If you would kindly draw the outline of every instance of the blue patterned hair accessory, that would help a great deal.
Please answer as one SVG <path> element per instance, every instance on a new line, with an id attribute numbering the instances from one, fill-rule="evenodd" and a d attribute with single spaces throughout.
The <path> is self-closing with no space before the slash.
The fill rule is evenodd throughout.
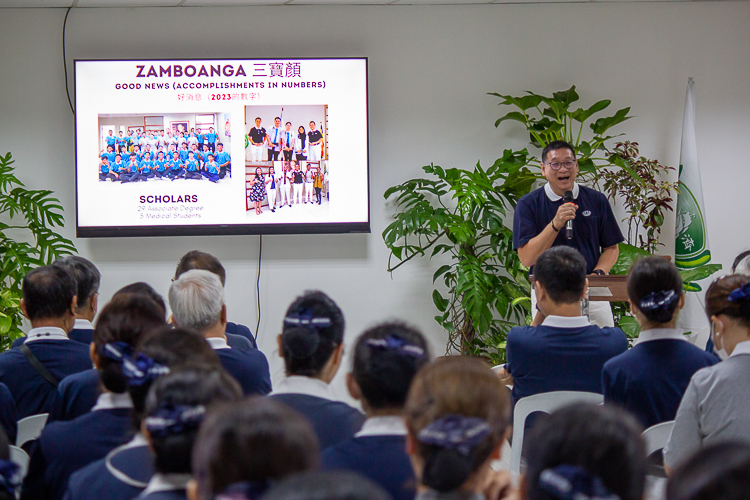
<path id="1" fill-rule="evenodd" d="M 133 357 L 134 350 L 132 346 L 124 342 L 117 342 L 109 343 L 102 346 L 101 351 L 104 356 L 120 363 L 123 376 L 127 379 L 128 385 L 135 386 L 139 386 L 151 381 L 161 376 L 169 373 L 169 368 L 156 362 L 144 354 L 139 353 Z"/>
<path id="2" fill-rule="evenodd" d="M 177 406 L 158 410 L 155 414 L 148 417 L 145 420 L 146 427 L 151 435 L 161 436 L 180 434 L 193 429 L 197 429 L 200 425 L 206 412 L 206 408 L 201 405 L 196 406 Z"/>
<path id="3" fill-rule="evenodd" d="M 731 302 L 747 301 L 750 297 L 750 282 L 744 285 L 733 290 L 730 294 L 727 300 Z"/>
<path id="4" fill-rule="evenodd" d="M 292 326 L 297 326 L 316 329 L 328 327 L 332 325 L 332 319 L 325 317 L 315 317 L 311 311 L 303 308 L 299 311 L 291 314 L 284 318 L 284 324 Z"/>
<path id="5" fill-rule="evenodd" d="M 415 345 L 409 344 L 404 340 L 391 334 L 383 339 L 369 339 L 366 341 L 366 345 L 386 350 L 397 352 L 401 354 L 419 359 L 424 357 L 425 353 L 424 349 Z"/>
<path id="6" fill-rule="evenodd" d="M 16 463 L 5 460 L 0 460 L 0 487 L 11 493 L 15 493 L 16 489 L 21 483 L 21 479 L 19 476 L 20 468 Z"/>
<path id="7" fill-rule="evenodd" d="M 671 307 L 674 302 L 679 299 L 679 295 L 673 290 L 666 291 L 651 292 L 640 300 L 639 307 L 642 311 L 667 310 Z"/>
<path id="8" fill-rule="evenodd" d="M 604 484 L 600 477 L 591 475 L 587 470 L 579 466 L 567 465 L 561 465 L 542 471 L 538 482 L 540 489 L 561 500 L 620 500 L 619 496 L 610 492 Z"/>
<path id="9" fill-rule="evenodd" d="M 215 496 L 215 500 L 254 500 L 260 498 L 271 486 L 271 481 L 265 480 L 267 481 L 243 482 L 234 483 L 228 486 L 219 494 Z"/>
<path id="10" fill-rule="evenodd" d="M 469 456 L 473 448 L 484 440 L 491 431 L 490 425 L 484 420 L 478 418 L 459 415 L 447 415 L 435 421 L 420 431 L 417 438 L 421 443 L 438 446 L 442 448 L 455 450 L 465 456 Z"/>

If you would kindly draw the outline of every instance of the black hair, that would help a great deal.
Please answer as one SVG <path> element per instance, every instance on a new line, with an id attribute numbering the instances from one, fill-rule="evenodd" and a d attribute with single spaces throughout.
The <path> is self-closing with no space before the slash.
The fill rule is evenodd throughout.
<path id="1" fill-rule="evenodd" d="M 412 380 L 421 367 L 429 361 L 428 344 L 420 331 L 401 322 L 387 322 L 366 330 L 357 340 L 354 350 L 352 374 L 360 389 L 364 399 L 371 408 L 376 409 L 390 408 L 397 409 L 403 408 Z M 385 341 L 388 339 L 396 343 L 390 347 L 386 346 L 372 345 L 374 340 Z M 415 350 L 405 350 L 394 345 L 400 343 L 417 349 Z"/>
<path id="2" fill-rule="evenodd" d="M 581 467 L 590 475 L 599 477 L 606 488 L 622 500 L 643 500 L 647 462 L 644 442 L 641 436 L 642 428 L 635 418 L 624 410 L 612 405 L 576 404 L 564 407 L 554 412 L 546 419 L 538 421 L 528 437 L 530 446 L 527 455 L 528 466 L 525 477 L 527 489 L 527 500 L 551 500 L 557 498 L 540 487 L 539 480 L 543 471 L 563 465 Z"/>
<path id="3" fill-rule="evenodd" d="M 149 298 L 157 304 L 161 308 L 163 316 L 166 316 L 166 305 L 163 298 L 155 289 L 145 282 L 136 282 L 123 287 L 114 293 L 113 298 L 123 294 L 136 294 L 145 296 Z"/>
<path id="4" fill-rule="evenodd" d="M 0 460 L 10 461 L 10 455 L 9 440 L 5 431 L 0 426 Z M 15 491 L 10 491 L 0 486 L 0 500 L 16 500 Z"/>
<path id="5" fill-rule="evenodd" d="M 537 259 L 533 267 L 534 279 L 541 284 L 555 303 L 571 304 L 580 300 L 584 292 L 586 279 L 586 261 L 578 250 L 565 246 L 555 246 L 542 253 Z"/>
<path id="6" fill-rule="evenodd" d="M 734 273 L 737 267 L 743 259 L 744 259 L 749 256 L 750 256 L 750 250 L 746 250 L 746 251 L 741 252 L 735 259 L 731 267 L 732 274 L 733 273 Z"/>
<path id="7" fill-rule="evenodd" d="M 98 293 L 101 280 L 101 275 L 99 271 L 91 261 L 79 256 L 66 256 L 55 261 L 53 265 L 61 265 L 67 268 L 73 275 L 76 281 L 77 287 L 77 308 L 82 311 L 87 307 L 91 298 Z"/>
<path id="8" fill-rule="evenodd" d="M 238 404 L 234 403 L 221 405 L 212 410 L 201 426 L 192 452 L 192 466 L 193 476 L 198 483 L 199 499 L 208 500 L 221 493 L 230 485 L 243 482 L 253 483 L 263 487 L 270 481 L 276 481 L 288 475 L 312 469 L 317 467 L 319 451 L 317 437 L 309 422 L 293 409 L 267 398 L 253 397 Z"/>
<path id="9" fill-rule="evenodd" d="M 283 356 L 287 374 L 315 377 L 319 374 L 332 355 L 335 349 L 343 342 L 344 334 L 344 320 L 343 313 L 334 301 L 324 293 L 320 291 L 307 291 L 290 305 L 286 312 L 281 336 Z M 288 319 L 301 315 L 309 315 L 314 318 L 331 320 L 329 326 L 304 325 L 291 323 Z"/>
<path id="10" fill-rule="evenodd" d="M 565 141 L 561 140 L 556 140 L 551 142 L 543 149 L 542 153 L 541 158 L 543 162 L 547 160 L 547 154 L 551 151 L 562 149 L 569 149 L 575 158 L 576 155 L 574 147 L 569 143 Z"/>
<path id="11" fill-rule="evenodd" d="M 104 308 L 98 317 L 93 335 L 93 342 L 99 356 L 100 381 L 107 390 L 116 393 L 124 393 L 127 389 L 127 381 L 121 370 L 121 363 L 102 355 L 101 350 L 107 343 L 123 342 L 134 348 L 145 334 L 166 324 L 163 311 L 150 298 L 135 294 L 123 294 L 114 297 Z"/>
<path id="12" fill-rule="evenodd" d="M 725 442 L 707 446 L 699 451 L 670 475 L 666 490 L 666 500 L 743 500 L 747 498 L 750 490 L 750 444 L 738 442 Z"/>
<path id="13" fill-rule="evenodd" d="M 392 496 L 379 485 L 358 474 L 346 471 L 309 471 L 291 476 L 276 485 L 264 496 L 262 500 L 392 500 Z"/>
<path id="14" fill-rule="evenodd" d="M 153 416 L 162 409 L 172 409 L 183 406 L 192 407 L 202 406 L 207 407 L 213 403 L 224 401 L 239 401 L 242 397 L 242 392 L 238 383 L 224 369 L 204 366 L 193 366 L 175 370 L 169 374 L 161 377 L 152 384 L 146 399 L 146 416 Z M 164 433 L 151 433 L 151 442 L 155 457 L 155 471 L 162 473 L 190 473 L 192 448 L 198 432 L 198 427 L 188 427 L 179 431 Z"/>
<path id="15" fill-rule="evenodd" d="M 59 318 L 63 316 L 70 310 L 73 299 L 76 295 L 77 284 L 74 276 L 66 266 L 47 265 L 38 267 L 25 275 L 22 282 L 23 299 L 29 320 Z"/>
<path id="16" fill-rule="evenodd" d="M 205 270 L 216 274 L 220 279 L 222 286 L 225 286 L 226 274 L 224 267 L 217 258 L 207 253 L 196 250 L 193 250 L 184 255 L 179 262 L 175 274 L 175 279 L 179 278 L 181 274 L 193 269 Z"/>
<path id="17" fill-rule="evenodd" d="M 676 267 L 671 262 L 664 258 L 655 256 L 650 256 L 639 260 L 632 265 L 628 274 L 627 283 L 628 298 L 635 307 L 650 321 L 656 323 L 667 323 L 672 320 L 679 304 L 679 298 L 683 293 L 683 282 L 680 274 Z M 676 296 L 672 299 L 671 303 L 667 302 L 663 307 L 650 310 L 642 309 L 640 303 L 648 294 L 673 291 Z"/>
<path id="18" fill-rule="evenodd" d="M 734 274 L 721 277 L 712 282 L 708 288 L 705 295 L 705 311 L 710 322 L 711 317 L 723 314 L 732 318 L 738 321 L 745 326 L 750 326 L 750 297 L 745 297 L 734 300 L 730 300 L 730 295 L 739 288 L 746 288 L 750 283 L 750 276 L 741 274 Z"/>

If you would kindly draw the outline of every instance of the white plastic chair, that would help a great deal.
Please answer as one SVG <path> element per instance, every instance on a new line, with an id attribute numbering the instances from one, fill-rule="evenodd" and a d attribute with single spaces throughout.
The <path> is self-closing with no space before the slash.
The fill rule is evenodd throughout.
<path id="1" fill-rule="evenodd" d="M 674 426 L 674 421 L 667 421 L 651 426 L 642 433 L 642 436 L 646 444 L 647 457 L 656 451 L 664 448 L 668 441 Z"/>
<path id="2" fill-rule="evenodd" d="M 10 445 L 9 447 L 10 457 L 10 461 L 16 463 L 20 468 L 20 479 L 25 478 L 28 468 L 30 458 L 28 454 L 21 448 L 16 446 Z"/>
<path id="3" fill-rule="evenodd" d="M 17 429 L 16 446 L 20 448 L 27 442 L 38 438 L 47 422 L 49 415 L 48 413 L 33 415 L 22 419 L 17 422 Z"/>
<path id="4" fill-rule="evenodd" d="M 559 408 L 573 403 L 592 404 L 603 404 L 603 395 L 594 393 L 573 391 L 555 391 L 553 392 L 542 393 L 519 399 L 515 406 L 514 412 L 510 470 L 511 475 L 516 478 L 520 475 L 521 455 L 523 446 L 525 422 L 529 414 L 536 412 L 550 413 Z"/>

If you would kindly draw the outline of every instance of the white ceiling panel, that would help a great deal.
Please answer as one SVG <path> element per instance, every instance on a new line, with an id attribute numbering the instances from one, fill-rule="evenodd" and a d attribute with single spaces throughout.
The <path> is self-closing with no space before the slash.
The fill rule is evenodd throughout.
<path id="1" fill-rule="evenodd" d="M 74 0 L 0 0 L 0 8 L 38 8 L 53 7 L 57 8 L 66 7 L 71 7 Z"/>

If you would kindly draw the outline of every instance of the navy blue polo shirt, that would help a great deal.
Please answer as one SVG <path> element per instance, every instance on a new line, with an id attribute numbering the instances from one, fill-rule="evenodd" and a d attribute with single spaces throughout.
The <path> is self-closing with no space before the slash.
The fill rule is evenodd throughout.
<path id="1" fill-rule="evenodd" d="M 581 252 L 586 261 L 588 274 L 593 272 L 603 249 L 625 241 L 608 200 L 602 193 L 578 184 L 573 191 L 575 204 L 579 206 L 573 224 L 573 238 L 567 241 L 564 229 L 560 230 L 552 246 L 563 245 L 571 246 Z M 541 233 L 555 216 L 559 207 L 563 204 L 563 199 L 553 193 L 550 187 L 547 185 L 524 196 L 518 201 L 514 216 L 513 227 L 513 246 L 516 250 Z"/>

